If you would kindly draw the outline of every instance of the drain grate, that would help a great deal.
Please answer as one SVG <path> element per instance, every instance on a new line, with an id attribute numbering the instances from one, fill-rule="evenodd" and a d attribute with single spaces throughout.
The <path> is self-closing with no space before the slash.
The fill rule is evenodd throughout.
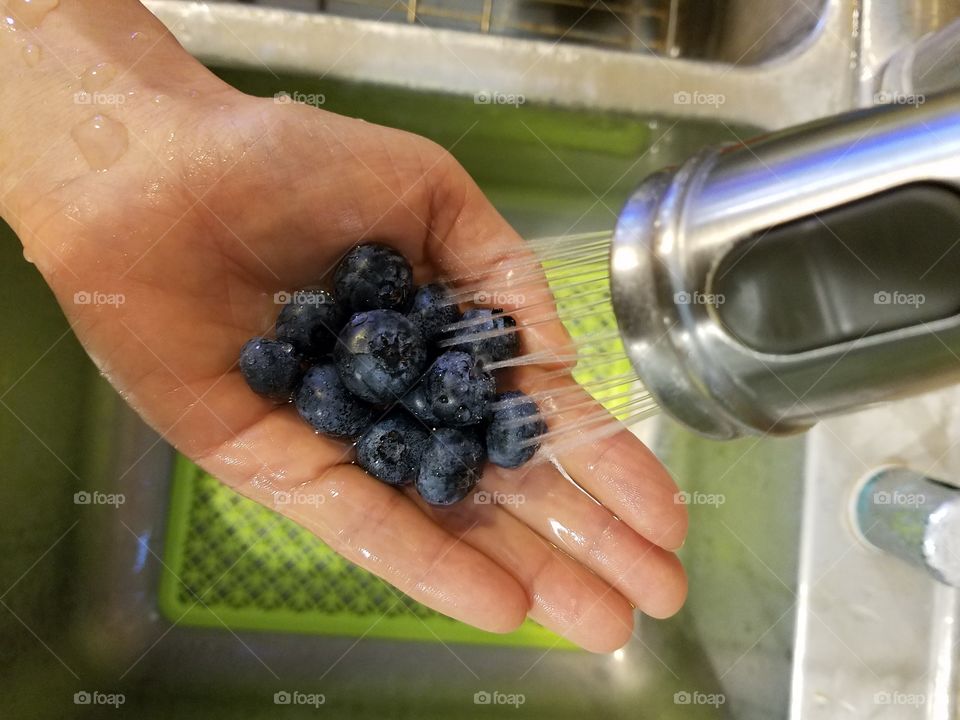
<path id="1" fill-rule="evenodd" d="M 567 648 L 574 646 L 529 620 L 512 634 L 500 635 L 477 630 L 425 607 L 333 552 L 323 542 L 293 522 L 235 493 L 180 455 L 175 465 L 163 570 L 159 594 L 161 613 L 178 625 L 238 630 L 256 630 L 423 641 Z"/>
<path id="2" fill-rule="evenodd" d="M 676 55 L 676 39 L 680 0 L 226 0 L 234 2 L 381 21 L 394 22 L 509 36 L 537 38 L 559 42 L 570 42 L 666 55 Z"/>

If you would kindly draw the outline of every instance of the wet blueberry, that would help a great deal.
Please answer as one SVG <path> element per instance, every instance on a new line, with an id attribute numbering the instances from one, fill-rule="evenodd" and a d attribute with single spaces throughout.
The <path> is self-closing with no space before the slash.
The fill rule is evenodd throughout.
<path id="1" fill-rule="evenodd" d="M 239 361 L 240 370 L 251 389 L 258 394 L 277 400 L 289 400 L 301 377 L 301 359 L 291 343 L 256 337 L 248 341 L 241 350 Z"/>
<path id="2" fill-rule="evenodd" d="M 374 310 L 353 315 L 341 332 L 334 354 L 337 369 L 345 386 L 363 400 L 375 403 L 395 402 L 420 378 L 427 363 L 426 346 L 416 326 L 400 313 L 390 310 Z"/>
<path id="3" fill-rule="evenodd" d="M 416 481 L 416 488 L 421 497 L 430 504 L 443 506 L 450 505 L 466 497 L 478 483 L 481 474 L 485 453 L 482 443 L 472 432 L 449 428 L 439 428 L 433 432 L 422 456 L 419 472 Z"/>
<path id="4" fill-rule="evenodd" d="M 425 379 L 425 391 L 431 411 L 441 424 L 452 426 L 468 426 L 483 422 L 489 415 L 496 391 L 494 376 L 483 369 L 474 357 L 465 352 L 454 350 L 441 354 L 427 372 Z"/>
<path id="5" fill-rule="evenodd" d="M 295 404 L 300 416 L 318 432 L 334 437 L 343 438 L 354 438 L 361 434 L 370 424 L 374 417 L 374 409 L 366 403 L 352 395 L 343 384 L 334 365 L 330 362 L 310 367 L 305 375 L 301 384 L 295 395 Z"/>
<path id="6" fill-rule="evenodd" d="M 343 312 L 330 293 L 320 289 L 306 289 L 292 293 L 289 300 L 282 309 L 276 322 L 276 334 L 278 339 L 291 343 L 302 354 L 308 357 L 320 357 L 329 353 L 333 347 L 344 320 Z"/>
<path id="7" fill-rule="evenodd" d="M 408 412 L 428 426 L 433 427 L 440 424 L 439 421 L 433 413 L 428 399 L 426 393 L 425 383 L 422 381 L 418 383 L 401 398 L 401 402 Z"/>
<path id="8" fill-rule="evenodd" d="M 342 259 L 334 274 L 335 294 L 350 314 L 374 309 L 406 310 L 413 291 L 413 276 L 411 266 L 402 255 L 388 246 L 376 243 L 370 243 L 356 246 Z"/>
<path id="9" fill-rule="evenodd" d="M 545 434 L 547 430 L 546 424 L 539 414 L 539 408 L 533 400 L 520 391 L 509 391 L 497 396 L 494 412 L 486 433 L 486 445 L 490 461 L 497 466 L 508 468 L 515 468 L 527 462 L 539 448 L 539 442 L 529 442 Z"/>
<path id="10" fill-rule="evenodd" d="M 468 351 L 485 363 L 501 361 L 514 357 L 518 354 L 520 342 L 519 334 L 516 330 L 516 322 L 512 316 L 504 314 L 501 309 L 473 308 L 465 312 L 461 318 L 464 323 L 471 321 L 468 326 L 456 330 L 454 334 L 458 341 L 457 347 Z M 481 334 L 485 336 L 478 339 L 472 338 Z"/>
<path id="11" fill-rule="evenodd" d="M 408 316 L 419 328 L 426 342 L 433 342 L 440 339 L 444 327 L 458 321 L 460 317 L 458 308 L 449 289 L 440 283 L 432 283 L 418 288 L 413 298 Z"/>
<path id="12" fill-rule="evenodd" d="M 421 463 L 421 458 L 428 443 L 429 433 L 422 424 L 401 410 L 396 410 L 370 427 L 357 443 L 357 462 L 363 469 L 376 478 L 390 485 L 401 486 L 411 483 L 416 479 Z"/>

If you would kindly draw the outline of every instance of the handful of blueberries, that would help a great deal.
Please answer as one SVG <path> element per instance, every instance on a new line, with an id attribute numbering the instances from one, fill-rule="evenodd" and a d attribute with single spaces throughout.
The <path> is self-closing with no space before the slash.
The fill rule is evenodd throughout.
<path id="1" fill-rule="evenodd" d="M 529 460 L 539 447 L 537 439 L 547 431 L 535 402 L 519 390 L 497 394 L 495 377 L 483 366 L 514 357 L 520 349 L 515 320 L 500 310 L 476 307 L 461 314 L 450 289 L 436 282 L 414 288 L 411 266 L 400 253 L 384 245 L 373 243 L 356 246 L 342 260 L 334 273 L 334 294 L 315 287 L 296 292 L 276 320 L 276 340 L 257 336 L 243 345 L 238 365 L 252 390 L 277 401 L 293 401 L 298 412 L 319 434 L 356 441 L 357 463 L 372 476 L 398 488 L 414 482 L 423 500 L 434 505 L 449 505 L 465 498 L 478 483 L 485 459 L 500 467 L 515 468 Z M 445 337 L 455 341 L 448 351 L 436 345 Z"/>

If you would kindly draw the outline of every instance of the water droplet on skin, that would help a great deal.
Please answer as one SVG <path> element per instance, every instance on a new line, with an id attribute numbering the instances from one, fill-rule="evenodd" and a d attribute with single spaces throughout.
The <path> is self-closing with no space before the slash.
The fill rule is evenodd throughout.
<path id="1" fill-rule="evenodd" d="M 168 182 L 162 175 L 155 178 L 148 179 L 145 183 L 143 188 L 144 198 L 145 202 L 150 206 L 155 207 L 160 205 L 168 188 Z"/>
<path id="2" fill-rule="evenodd" d="M 59 0 L 8 0 L 5 7 L 10 15 L 6 19 L 7 25 L 15 29 L 17 24 L 29 29 L 36 29 L 48 14 L 59 5 Z"/>
<path id="3" fill-rule="evenodd" d="M 135 41 L 142 41 L 146 40 L 146 36 L 143 32 L 136 31 L 130 34 L 130 40 Z"/>
<path id="4" fill-rule="evenodd" d="M 79 224 L 87 224 L 96 219 L 98 208 L 88 195 L 82 195 L 67 206 L 65 211 L 66 217 Z"/>
<path id="5" fill-rule="evenodd" d="M 41 59 L 41 50 L 39 46 L 32 44 L 27 44 L 22 48 L 21 53 L 25 63 L 30 67 L 36 67 Z"/>
<path id="6" fill-rule="evenodd" d="M 160 94 L 155 96 L 151 101 L 156 104 L 160 104 L 169 100 L 169 96 L 164 94 Z"/>
<path id="7" fill-rule="evenodd" d="M 78 124 L 72 129 L 71 134 L 91 169 L 98 171 L 106 170 L 114 164 L 126 151 L 129 143 L 127 130 L 124 125 L 104 115 L 96 115 Z"/>
<path id="8" fill-rule="evenodd" d="M 577 547 L 585 547 L 586 540 L 583 535 L 565 526 L 557 519 L 549 518 L 548 522 L 558 545 L 561 547 L 566 547 L 570 548 Z"/>
<path id="9" fill-rule="evenodd" d="M 81 76 L 81 86 L 83 90 L 89 93 L 100 91 L 106 88 L 116 75 L 116 69 L 113 65 L 104 62 L 94 65 L 86 70 Z"/>
<path id="10" fill-rule="evenodd" d="M 25 261 L 31 264 L 34 264 L 34 261 L 32 257 L 26 248 L 24 248 L 23 253 L 23 257 Z"/>

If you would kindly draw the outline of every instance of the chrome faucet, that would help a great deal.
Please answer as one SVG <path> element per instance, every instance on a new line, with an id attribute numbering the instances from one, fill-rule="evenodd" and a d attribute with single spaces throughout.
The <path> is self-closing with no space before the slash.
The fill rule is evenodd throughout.
<path id="1" fill-rule="evenodd" d="M 888 466 L 871 473 L 856 496 L 854 517 L 857 529 L 869 543 L 929 572 L 939 582 L 952 587 L 960 587 L 960 489 L 904 467 Z"/>
<path id="2" fill-rule="evenodd" d="M 960 94 L 943 94 L 859 111 L 761 138 L 748 144 L 706 149 L 675 169 L 656 174 L 640 185 L 619 216 L 611 254 L 612 294 L 621 334 L 635 370 L 667 413 L 703 435 L 724 439 L 751 433 L 785 434 L 806 429 L 822 417 L 960 381 Z"/>

